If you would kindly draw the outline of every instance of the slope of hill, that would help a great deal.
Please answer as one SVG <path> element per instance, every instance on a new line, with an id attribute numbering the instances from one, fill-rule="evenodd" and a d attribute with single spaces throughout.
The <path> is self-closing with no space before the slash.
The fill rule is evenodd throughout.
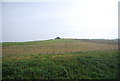
<path id="1" fill-rule="evenodd" d="M 71 52 L 87 51 L 103 50 L 107 50 L 116 49 L 118 48 L 118 45 L 114 43 L 117 43 L 113 41 L 101 41 L 103 42 L 99 41 L 83 40 L 65 39 L 56 39 L 54 40 L 39 41 L 29 42 L 19 42 L 7 43 L 3 43 L 3 47 L 2 45 L 3 49 L 2 51 L 3 53 L 3 57 L 4 55 L 15 54 L 59 54 Z"/>
<path id="2" fill-rule="evenodd" d="M 8 79 L 20 79 L 18 80 L 25 79 L 115 79 L 119 78 L 118 73 L 118 45 L 113 41 L 110 43 L 107 42 L 107 40 L 104 42 L 100 42 L 96 40 L 96 42 L 94 42 L 91 40 L 86 40 L 80 39 L 82 40 L 66 39 L 57 39 L 53 40 L 42 41 L 28 42 L 24 42 L 18 43 L 20 42 L 14 43 L 3 43 L 2 49 L 3 53 L 3 67 L 2 65 L 3 73 L 3 80 Z"/>

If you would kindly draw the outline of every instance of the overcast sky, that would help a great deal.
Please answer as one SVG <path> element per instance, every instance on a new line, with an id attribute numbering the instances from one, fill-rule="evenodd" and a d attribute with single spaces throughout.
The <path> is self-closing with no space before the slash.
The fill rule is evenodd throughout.
<path id="1" fill-rule="evenodd" d="M 25 41 L 42 40 L 53 39 L 58 36 L 62 38 L 89 38 L 87 39 L 96 38 L 104 38 L 108 39 L 117 38 L 118 36 L 118 0 L 80 0 L 76 1 L 72 0 L 74 1 L 69 1 L 63 2 L 65 1 L 53 2 L 5 2 L 1 4 L 0 5 L 2 5 L 2 31 L 3 41 L 11 42 Z"/>

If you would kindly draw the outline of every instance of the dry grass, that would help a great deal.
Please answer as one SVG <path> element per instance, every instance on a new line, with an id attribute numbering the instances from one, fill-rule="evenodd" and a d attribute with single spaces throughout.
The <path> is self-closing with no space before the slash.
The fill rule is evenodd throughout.
<path id="1" fill-rule="evenodd" d="M 3 54 L 4 57 L 4 55 L 15 54 L 59 54 L 72 52 L 85 51 L 90 51 L 101 50 L 105 50 L 118 49 L 118 45 L 106 44 L 102 43 L 104 44 L 93 42 L 74 40 L 64 40 L 60 39 L 62 40 L 57 41 L 59 40 L 52 40 L 45 42 L 47 41 L 40 43 L 42 42 L 34 44 L 33 42 L 33 44 L 25 45 L 21 45 L 7 46 L 3 46 L 2 50 Z"/>

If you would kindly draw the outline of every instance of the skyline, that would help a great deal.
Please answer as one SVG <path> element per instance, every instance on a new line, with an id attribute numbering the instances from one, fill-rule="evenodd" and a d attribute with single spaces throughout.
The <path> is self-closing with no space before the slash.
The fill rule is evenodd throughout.
<path id="1" fill-rule="evenodd" d="M 118 10 L 118 2 L 113 0 L 103 0 L 99 1 L 91 0 L 92 1 L 86 0 L 81 0 L 78 2 L 3 2 L 2 5 L 2 17 L 3 25 L 2 32 L 3 42 L 18 42 L 34 40 L 34 41 L 39 40 L 45 40 L 52 39 L 56 37 L 66 38 L 91 39 L 114 39 L 118 38 Z"/>

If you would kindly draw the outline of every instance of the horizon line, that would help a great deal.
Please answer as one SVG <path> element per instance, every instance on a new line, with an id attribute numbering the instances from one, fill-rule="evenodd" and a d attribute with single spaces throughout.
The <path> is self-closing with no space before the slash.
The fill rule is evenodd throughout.
<path id="1" fill-rule="evenodd" d="M 60 38 L 63 39 L 86 39 L 90 40 L 88 39 L 93 40 L 97 40 L 95 39 L 100 40 L 119 40 L 120 38 Z M 9 42 L 30 42 L 41 41 L 54 40 L 56 38 L 52 39 L 43 39 L 39 40 L 41 39 L 35 40 L 31 40 L 19 41 L 0 41 L 0 43 Z"/>

